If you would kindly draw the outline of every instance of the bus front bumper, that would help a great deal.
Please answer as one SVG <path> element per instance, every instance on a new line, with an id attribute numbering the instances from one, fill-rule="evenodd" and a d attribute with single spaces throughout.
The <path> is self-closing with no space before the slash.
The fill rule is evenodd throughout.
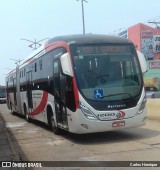
<path id="1" fill-rule="evenodd" d="M 91 133 L 101 132 L 112 131 L 131 128 L 142 126 L 146 124 L 146 114 L 140 114 L 138 115 L 133 116 L 135 117 L 125 119 L 117 120 L 108 121 L 92 120 L 86 119 L 83 114 L 81 117 L 81 118 L 76 116 L 76 115 L 74 116 L 68 121 L 69 125 L 69 131 L 72 133 L 80 134 Z"/>

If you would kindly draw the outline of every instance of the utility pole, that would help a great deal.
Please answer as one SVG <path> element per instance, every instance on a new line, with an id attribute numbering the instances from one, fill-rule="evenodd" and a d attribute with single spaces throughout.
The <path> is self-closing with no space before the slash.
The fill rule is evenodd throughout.
<path id="1" fill-rule="evenodd" d="M 82 12 L 82 16 L 83 30 L 83 34 L 85 34 L 85 25 L 84 12 L 84 7 L 83 2 L 84 2 L 88 3 L 89 2 L 85 0 L 81 0 L 81 4 Z M 80 0 L 76 0 L 78 1 Z"/>
<path id="2" fill-rule="evenodd" d="M 20 39 L 23 40 L 33 43 L 28 46 L 29 47 L 34 49 L 32 50 L 35 50 L 39 47 L 41 46 L 40 42 L 45 40 L 50 38 L 45 38 L 41 40 L 37 41 L 36 39 L 33 41 L 26 39 L 22 39 L 24 38 Z"/>
<path id="3" fill-rule="evenodd" d="M 17 59 L 19 60 L 11 58 L 9 59 L 15 61 L 16 66 L 17 65 L 21 63 L 20 62 L 23 60 Z"/>
<path id="4" fill-rule="evenodd" d="M 152 23 L 156 25 L 157 29 L 160 29 L 160 27 L 157 25 L 160 24 L 160 22 L 152 21 L 151 21 L 147 23 Z"/>

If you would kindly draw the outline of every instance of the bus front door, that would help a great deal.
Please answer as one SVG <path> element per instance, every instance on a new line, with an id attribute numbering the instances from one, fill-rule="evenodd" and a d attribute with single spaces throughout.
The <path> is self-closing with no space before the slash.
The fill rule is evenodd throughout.
<path id="1" fill-rule="evenodd" d="M 59 59 L 58 59 L 54 61 L 53 62 L 53 83 L 54 89 L 55 105 L 55 110 L 57 125 L 67 130 L 68 128 L 67 113 L 65 97 L 65 76 L 62 75 L 61 72 Z"/>

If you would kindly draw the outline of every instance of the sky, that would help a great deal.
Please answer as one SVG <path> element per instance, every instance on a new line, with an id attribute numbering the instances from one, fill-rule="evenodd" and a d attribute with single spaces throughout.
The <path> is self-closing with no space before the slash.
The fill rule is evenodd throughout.
<path id="1" fill-rule="evenodd" d="M 21 39 L 25 39 L 33 41 L 37 41 L 48 38 L 52 38 L 56 36 L 74 34 L 83 34 L 82 15 L 81 0 L 13 0 L 0 0 L 0 37 L 1 41 L 0 52 L 0 56 L 1 60 L 0 65 L 0 85 L 5 85 L 5 77 L 8 72 L 16 66 L 15 60 L 22 60 L 28 56 L 33 50 L 33 49 L 28 46 L 32 43 Z M 84 7 L 85 29 L 86 33 L 105 34 L 113 34 L 120 30 L 125 29 L 138 23 L 143 23 L 148 25 L 148 21 L 156 21 L 160 22 L 160 17 L 159 8 L 160 4 L 159 0 L 154 0 L 150 1 L 146 0 L 86 0 L 89 2 L 84 2 Z"/>

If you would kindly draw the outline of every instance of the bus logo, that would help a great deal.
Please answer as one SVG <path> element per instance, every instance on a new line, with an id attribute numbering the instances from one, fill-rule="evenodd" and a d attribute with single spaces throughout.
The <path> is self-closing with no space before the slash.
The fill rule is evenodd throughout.
<path id="1" fill-rule="evenodd" d="M 120 108 L 124 107 L 123 108 L 127 106 L 124 104 L 118 104 L 116 105 L 108 105 L 108 108 L 117 108 L 122 107 Z"/>
<path id="2" fill-rule="evenodd" d="M 124 118 L 125 116 L 125 112 L 121 111 L 119 111 L 116 115 L 117 118 L 120 119 Z"/>

